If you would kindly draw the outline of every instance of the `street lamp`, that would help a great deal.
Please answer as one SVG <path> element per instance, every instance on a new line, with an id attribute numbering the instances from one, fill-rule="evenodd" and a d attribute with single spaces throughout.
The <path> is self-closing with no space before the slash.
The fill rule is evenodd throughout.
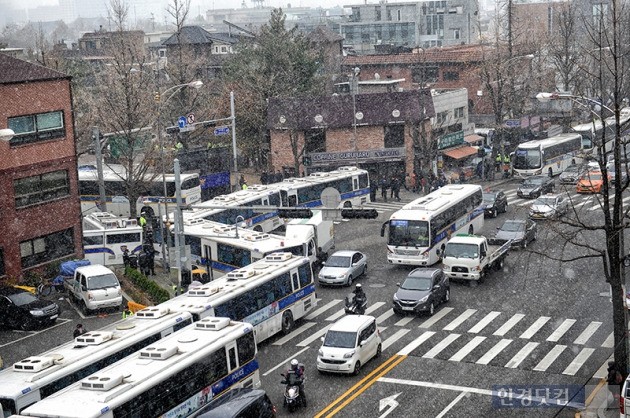
<path id="1" fill-rule="evenodd" d="M 351 75 L 351 83 L 350 87 L 351 91 L 353 106 L 353 147 L 355 159 L 355 165 L 358 166 L 358 159 L 357 136 L 357 120 L 356 99 L 356 95 L 358 92 L 358 78 L 360 71 L 360 67 L 355 67 Z"/>
<path id="2" fill-rule="evenodd" d="M 0 129 L 0 141 L 10 142 L 11 139 L 15 136 L 15 132 L 11 129 Z"/>
<path id="3" fill-rule="evenodd" d="M 235 218 L 235 236 L 238 240 L 239 236 L 238 233 L 238 229 L 239 217 L 241 222 L 245 222 L 245 220 L 243 216 L 239 215 Z"/>

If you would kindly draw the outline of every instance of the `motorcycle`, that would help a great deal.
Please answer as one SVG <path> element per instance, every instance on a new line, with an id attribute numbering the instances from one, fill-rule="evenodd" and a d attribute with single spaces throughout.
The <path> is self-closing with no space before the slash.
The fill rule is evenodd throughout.
<path id="1" fill-rule="evenodd" d="M 306 407 L 307 405 L 306 398 L 304 394 L 303 387 L 305 378 L 298 376 L 294 370 L 289 370 L 286 375 L 281 373 L 283 379 L 281 383 L 286 385 L 284 396 L 283 406 L 287 408 L 290 412 L 294 412 L 299 406 Z M 299 367 L 303 370 L 303 366 Z"/>
<path id="2" fill-rule="evenodd" d="M 367 297 L 357 298 L 354 293 L 349 293 L 345 299 L 345 314 L 356 314 L 361 315 L 365 314 L 367 306 Z"/>

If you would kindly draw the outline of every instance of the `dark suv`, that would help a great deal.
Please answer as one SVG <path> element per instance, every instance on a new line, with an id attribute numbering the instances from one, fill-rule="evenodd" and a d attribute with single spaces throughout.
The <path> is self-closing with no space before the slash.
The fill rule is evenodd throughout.
<path id="1" fill-rule="evenodd" d="M 488 190 L 483 192 L 484 215 L 491 217 L 497 217 L 498 213 L 503 213 L 507 212 L 507 208 L 508 204 L 507 197 L 503 191 L 499 190 Z"/>
<path id="2" fill-rule="evenodd" d="M 517 190 L 518 197 L 523 198 L 535 198 L 539 197 L 544 194 L 552 193 L 554 188 L 554 180 L 548 176 L 540 175 L 525 178 Z"/>
<path id="3" fill-rule="evenodd" d="M 398 289 L 393 298 L 393 311 L 398 314 L 427 312 L 429 315 L 433 315 L 438 304 L 450 301 L 450 286 L 448 277 L 444 274 L 442 269 L 428 268 L 417 268 L 411 271 L 402 284 L 398 284 Z"/>
<path id="4" fill-rule="evenodd" d="M 248 418 L 252 417 L 261 418 L 274 418 L 276 415 L 276 409 L 266 394 L 264 390 L 248 388 L 232 389 L 222 396 L 214 400 L 192 415 L 190 417 L 203 418 Z"/>
<path id="5" fill-rule="evenodd" d="M 32 294 L 24 290 L 18 288 L 7 286 L 0 286 L 0 325 L 7 327 L 25 330 L 32 329 L 38 326 L 49 325 L 55 322 L 59 315 L 60 309 L 56 303 L 49 301 L 39 299 Z"/>

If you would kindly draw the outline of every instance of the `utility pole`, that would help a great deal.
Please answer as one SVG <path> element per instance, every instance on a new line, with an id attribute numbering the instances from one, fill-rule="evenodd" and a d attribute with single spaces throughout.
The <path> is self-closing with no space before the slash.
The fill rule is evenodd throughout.
<path id="1" fill-rule="evenodd" d="M 232 136 L 233 158 L 233 167 L 235 175 L 235 181 L 238 181 L 238 170 L 237 155 L 236 140 L 235 117 L 235 112 L 234 93 L 232 90 L 230 93 L 230 104 L 231 114 L 230 116 L 231 120 Z"/>
<path id="2" fill-rule="evenodd" d="M 99 193 L 99 202 L 98 207 L 100 211 L 105 212 L 107 211 L 107 202 L 105 190 L 103 170 L 102 151 L 100 139 L 101 135 L 98 127 L 93 127 L 93 131 L 92 135 L 95 142 L 95 156 L 96 160 L 98 181 Z"/>
<path id="3" fill-rule="evenodd" d="M 179 159 L 174 159 L 174 171 L 176 191 L 176 206 L 174 223 L 175 221 L 175 234 L 176 256 L 177 257 L 176 264 L 178 272 L 178 287 L 181 291 L 182 285 L 182 271 L 185 261 L 186 263 L 185 243 L 184 236 L 183 219 L 181 210 L 182 206 L 182 201 L 180 166 Z"/>

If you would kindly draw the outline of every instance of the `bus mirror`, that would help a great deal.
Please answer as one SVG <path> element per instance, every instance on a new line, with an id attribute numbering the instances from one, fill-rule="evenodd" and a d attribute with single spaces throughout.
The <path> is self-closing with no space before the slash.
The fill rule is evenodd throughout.
<path id="1" fill-rule="evenodd" d="M 382 224 L 380 235 L 382 237 L 384 237 L 386 225 L 389 223 L 387 222 L 386 222 Z"/>

